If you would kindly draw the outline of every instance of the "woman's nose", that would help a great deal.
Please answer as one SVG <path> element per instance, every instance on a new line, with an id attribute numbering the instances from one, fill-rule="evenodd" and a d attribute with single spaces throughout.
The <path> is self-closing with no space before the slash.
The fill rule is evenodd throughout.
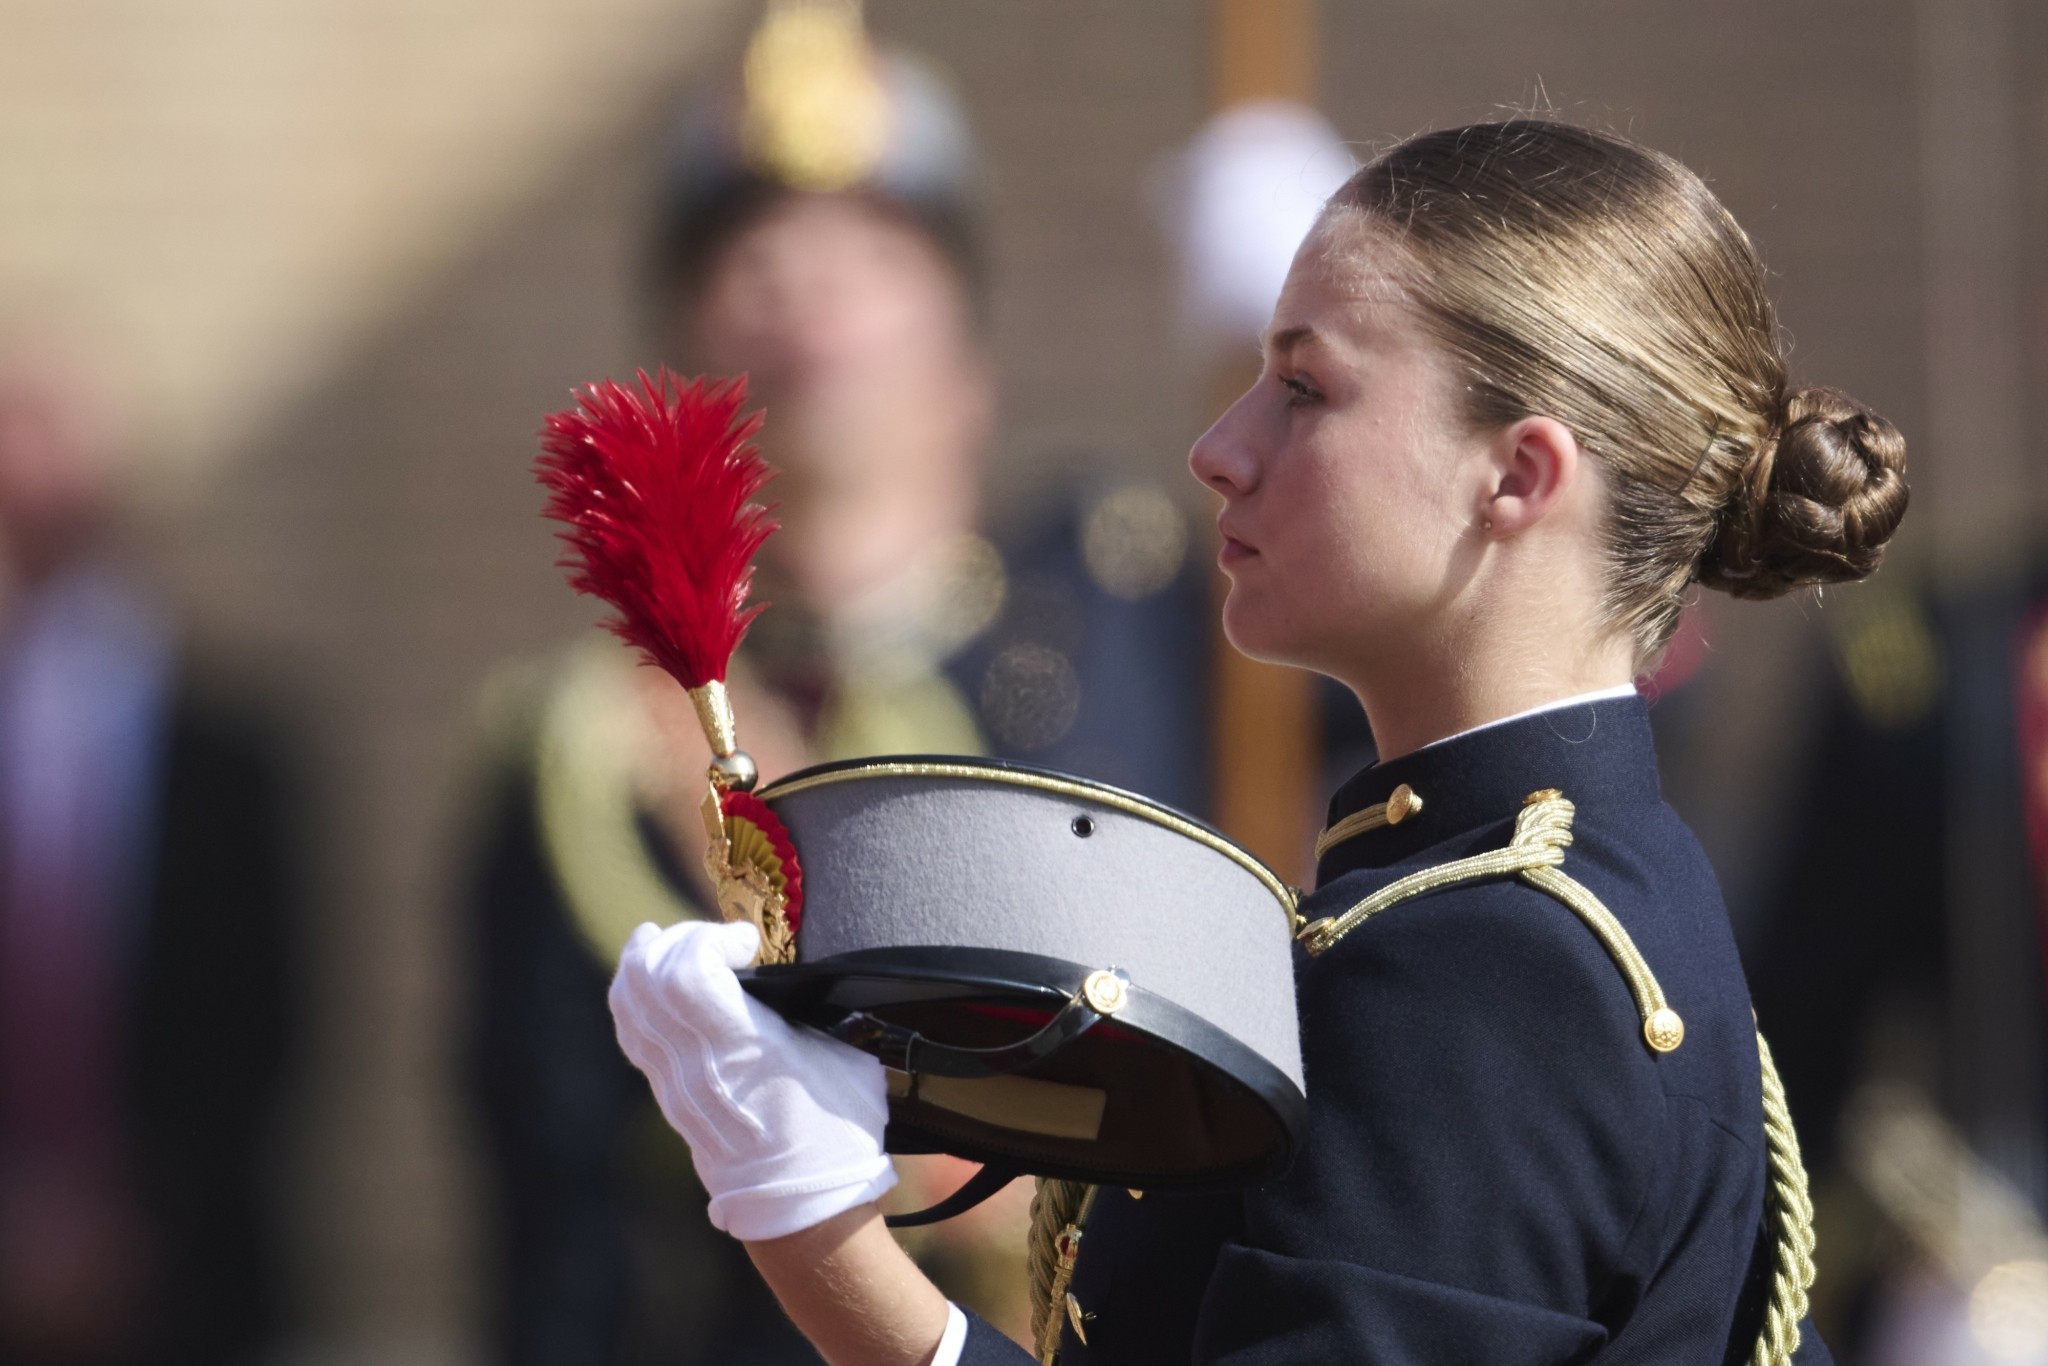
<path id="1" fill-rule="evenodd" d="M 1231 405 L 1192 446 L 1188 464 L 1195 477 L 1206 486 L 1226 497 L 1239 496 L 1250 491 L 1256 483 L 1258 464 L 1244 431 L 1243 410 L 1250 393 Z"/>

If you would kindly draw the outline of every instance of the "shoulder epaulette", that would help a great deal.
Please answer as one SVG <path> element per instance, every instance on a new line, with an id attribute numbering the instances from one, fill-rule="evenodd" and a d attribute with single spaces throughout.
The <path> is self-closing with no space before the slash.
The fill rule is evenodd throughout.
<path id="1" fill-rule="evenodd" d="M 1389 883 L 1338 915 L 1321 918 L 1304 926 L 1297 936 L 1311 955 L 1320 955 L 1374 915 L 1419 896 L 1456 885 L 1513 877 L 1551 895 L 1575 913 L 1601 941 L 1628 982 L 1642 1016 L 1644 1041 L 1659 1054 L 1676 1050 L 1684 1038 L 1683 1020 L 1669 1005 L 1651 969 L 1620 922 L 1586 887 L 1558 869 L 1570 840 L 1575 806 L 1555 788 L 1530 793 L 1517 816 L 1514 835 L 1507 847 L 1426 868 Z M 1402 812 L 1421 803 L 1413 792 L 1406 792 Z M 1317 846 L 1325 849 L 1333 828 Z"/>
<path id="2" fill-rule="evenodd" d="M 1388 884 L 1339 915 L 1310 922 L 1298 934 L 1311 954 L 1320 954 L 1377 913 L 1433 890 L 1511 876 L 1554 897 L 1577 915 L 1600 940 L 1628 982 L 1642 1018 L 1644 1041 L 1658 1054 L 1675 1051 L 1685 1038 L 1682 1019 L 1667 1003 L 1651 969 L 1620 922 L 1587 887 L 1561 870 L 1575 812 L 1574 805 L 1555 788 L 1533 792 L 1524 800 L 1509 846 L 1421 870 Z M 1775 1242 L 1776 1256 L 1765 1322 L 1750 1359 L 1752 1366 L 1787 1366 L 1796 1351 L 1815 1273 L 1813 1214 L 1807 1179 L 1782 1084 L 1761 1031 L 1756 1034 L 1761 1076 L 1769 1183 L 1765 1213 Z M 1394 823 L 1384 808 L 1368 808 L 1355 818 L 1356 830 L 1333 827 L 1318 844 L 1318 852 L 1353 835 Z M 1396 792 L 1403 815 L 1420 805 L 1420 798 L 1404 787 Z"/>

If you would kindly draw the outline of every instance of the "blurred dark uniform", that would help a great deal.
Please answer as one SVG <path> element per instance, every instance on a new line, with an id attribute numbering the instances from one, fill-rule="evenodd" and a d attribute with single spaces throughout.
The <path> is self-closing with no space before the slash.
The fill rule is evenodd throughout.
<path id="1" fill-rule="evenodd" d="M 27 1238 L 34 1271 L 10 1263 L 0 1295 L 0 1360 L 26 1365 L 253 1362 L 278 1345 L 282 1272 L 275 1219 L 279 1111 L 297 1031 L 295 806 L 276 731 L 254 711 L 195 685 L 180 667 L 166 628 L 118 572 L 90 562 L 59 571 L 18 600 L 0 636 L 0 1213 L 6 1242 Z M 53 1339 L 48 1316 L 85 1313 L 101 1346 L 64 1347 Z M 64 1302 L 91 1283 L 87 1305 Z"/>
<path id="2" fill-rule="evenodd" d="M 2048 1108 L 2041 1068 L 2048 1018 L 2043 1008 L 2041 912 L 2048 883 L 2048 595 L 2041 580 L 2008 583 L 1943 601 L 1913 582 L 1885 579 L 1830 595 L 1824 618 L 1831 646 L 1816 722 L 1791 767 L 1798 839 L 1787 843 L 1753 943 L 1745 946 L 1759 1019 L 1773 1040 L 1821 1198 L 1825 1307 L 1846 1360 L 1859 1356 L 1884 1277 L 1916 1257 L 1897 1237 L 1914 1222 L 1910 1212 L 1884 1209 L 1854 1172 L 1859 1091 L 1871 1081 L 1907 1085 L 1947 1117 L 1957 1134 L 2039 1206 Z"/>
<path id="3" fill-rule="evenodd" d="M 491 1167 L 494 1358 L 519 1363 L 815 1361 L 733 1240 L 711 1229 L 686 1157 L 617 1047 L 604 993 L 620 947 L 636 923 L 696 913 L 702 895 L 654 810 L 662 778 L 645 773 L 650 739 L 626 651 L 606 636 L 519 684 L 495 726 L 494 763 L 468 888 L 477 979 L 471 1059 Z M 759 597 L 776 604 L 756 625 L 735 668 L 789 709 L 818 761 L 881 752 L 989 753 L 1068 769 L 1198 810 L 1203 801 L 1208 602 L 1185 517 L 1169 495 L 1144 483 L 1106 481 L 998 547 L 972 535 L 905 571 L 852 633 L 831 634 L 787 586 L 763 581 Z M 925 72 L 891 57 L 877 59 L 896 114 L 877 166 L 845 191 L 915 221 L 971 281 L 970 151 L 956 113 Z M 745 109 L 722 106 L 689 125 L 658 229 L 656 284 L 665 299 L 679 262 L 697 262 L 791 190 L 743 153 Z M 983 1304 L 1023 1293 L 1021 1236 L 988 1265 L 936 1255 L 951 1231 L 938 1231 L 921 1257 L 949 1292 Z"/>

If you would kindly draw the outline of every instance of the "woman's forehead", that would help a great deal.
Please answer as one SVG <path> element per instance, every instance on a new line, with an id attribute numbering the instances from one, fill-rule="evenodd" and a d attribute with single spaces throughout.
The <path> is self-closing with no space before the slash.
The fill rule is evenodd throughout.
<path id="1" fill-rule="evenodd" d="M 1404 302 L 1408 297 L 1407 277 L 1414 263 L 1399 241 L 1360 211 L 1338 207 L 1326 210 L 1313 225 L 1296 253 L 1293 273 L 1313 276 L 1334 290 L 1376 302 Z"/>
<path id="2" fill-rule="evenodd" d="M 1384 344 L 1392 335 L 1413 331 L 1417 321 L 1408 289 L 1396 273 L 1393 255 L 1369 234 L 1326 234 L 1320 224 L 1303 244 L 1290 271 L 1265 338 L 1267 349 L 1276 353 L 1320 344 L 1340 351 Z"/>

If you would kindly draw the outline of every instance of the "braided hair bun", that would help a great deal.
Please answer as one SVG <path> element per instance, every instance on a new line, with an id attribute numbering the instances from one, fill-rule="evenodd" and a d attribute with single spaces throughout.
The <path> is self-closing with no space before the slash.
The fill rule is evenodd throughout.
<path id="1" fill-rule="evenodd" d="M 1866 577 L 1878 566 L 1885 545 L 1905 515 L 1909 492 L 1904 476 L 1905 441 L 1893 424 L 1840 390 L 1818 387 L 1787 392 L 1774 430 L 1764 438 L 1733 485 L 1714 537 L 1699 560 L 1697 575 L 1702 584 L 1740 598 L 1771 598 L 1802 586 L 1852 581 Z"/>

